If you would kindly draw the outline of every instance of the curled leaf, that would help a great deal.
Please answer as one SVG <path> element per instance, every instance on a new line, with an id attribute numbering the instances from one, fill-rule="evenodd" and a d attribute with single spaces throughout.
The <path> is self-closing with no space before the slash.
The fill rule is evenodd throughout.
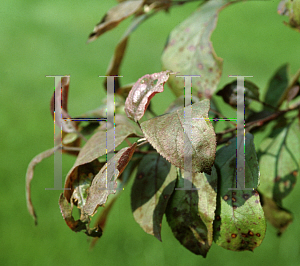
<path id="1" fill-rule="evenodd" d="M 118 26 L 118 24 L 124 20 L 128 17 L 132 15 L 142 8 L 144 0 L 135 0 L 133 1 L 128 1 L 122 2 L 116 6 L 110 9 L 103 18 L 100 23 L 97 24 L 92 32 L 89 37 L 88 42 L 94 41 L 96 39 L 101 35 L 106 32 Z"/>
<path id="2" fill-rule="evenodd" d="M 128 117 L 133 120 L 136 121 L 140 120 L 143 116 L 149 104 L 152 97 L 157 93 L 163 92 L 165 82 L 168 80 L 170 71 L 169 70 L 161 72 L 152 74 L 147 74 L 142 77 L 135 83 L 130 91 L 125 103 L 125 111 Z"/>
<path id="3" fill-rule="evenodd" d="M 136 147 L 136 142 L 132 146 L 128 147 L 122 149 L 109 160 L 103 167 L 95 177 L 92 182 L 92 184 L 88 191 L 88 194 L 85 205 L 83 207 L 81 214 L 81 216 L 86 216 L 84 215 L 93 216 L 96 212 L 98 207 L 104 204 L 107 200 L 108 195 L 116 192 L 115 188 L 117 185 L 116 181 L 120 174 L 122 173 L 129 162 L 134 152 Z M 110 188 L 110 183 L 112 185 Z"/>
<path id="4" fill-rule="evenodd" d="M 186 190 L 175 190 L 172 195 L 167 207 L 166 216 L 168 223 L 171 228 L 174 235 L 183 246 L 195 254 L 205 257 L 212 244 L 213 238 L 213 221 L 215 216 L 217 183 L 217 175 L 214 167 L 213 166 L 212 175 L 208 175 L 203 173 L 196 173 L 192 175 L 192 186 L 193 190 L 190 189 Z M 176 188 L 184 188 L 185 181 L 181 176 L 181 172 L 179 169 L 178 174 L 178 179 Z"/>
<path id="5" fill-rule="evenodd" d="M 28 166 L 26 174 L 26 194 L 27 208 L 29 212 L 34 219 L 35 220 L 35 224 L 37 224 L 37 218 L 36 213 L 33 206 L 31 198 L 31 189 L 30 187 L 31 183 L 34 173 L 34 169 L 36 165 L 46 158 L 51 156 L 56 151 L 61 148 L 59 147 L 61 146 L 55 146 L 54 148 L 47 150 L 39 154 L 32 159 Z"/>
<path id="6" fill-rule="evenodd" d="M 182 169 L 184 169 L 185 146 L 188 144 L 184 142 L 187 136 L 188 138 L 188 143 L 191 147 L 192 163 L 192 172 L 205 172 L 210 174 L 211 168 L 214 162 L 216 150 L 216 136 L 212 125 L 208 118 L 209 104 L 210 106 L 209 100 L 204 100 L 202 101 L 191 105 L 192 109 L 191 115 L 192 121 L 192 130 L 187 135 L 184 131 L 184 124 L 185 120 L 184 115 L 184 108 L 179 109 L 175 112 L 150 119 L 141 123 L 141 127 L 147 140 L 157 151 L 160 154 L 172 164 Z"/>
<path id="7" fill-rule="evenodd" d="M 167 45 L 162 55 L 162 63 L 163 69 L 170 69 L 175 72 L 180 72 L 180 75 L 201 75 L 201 77 L 193 78 L 193 93 L 201 99 L 206 98 L 210 99 L 216 88 L 220 79 L 222 71 L 222 59 L 216 55 L 210 40 L 211 35 L 216 26 L 219 11 L 227 5 L 231 3 L 225 0 L 216 0 L 212 1 L 208 1 L 205 3 L 172 31 L 169 37 Z M 174 94 L 177 96 L 184 94 L 184 79 L 179 77 L 171 76 L 168 82 Z"/>
<path id="8" fill-rule="evenodd" d="M 148 154 L 144 156 L 139 165 L 135 180 L 132 187 L 131 194 L 131 206 L 134 218 L 136 221 L 142 228 L 145 232 L 154 236 L 161 241 L 161 225 L 164 213 L 169 199 L 174 189 L 176 177 L 177 177 L 176 168 L 158 154 Z"/>

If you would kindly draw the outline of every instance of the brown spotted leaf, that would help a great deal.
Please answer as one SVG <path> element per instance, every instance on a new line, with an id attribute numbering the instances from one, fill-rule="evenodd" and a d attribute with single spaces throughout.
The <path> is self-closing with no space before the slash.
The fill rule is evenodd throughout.
<path id="1" fill-rule="evenodd" d="M 131 194 L 131 206 L 134 218 L 136 221 L 142 228 L 145 232 L 154 236 L 161 241 L 161 225 L 164 213 L 169 199 L 174 189 L 176 177 L 177 177 L 176 168 L 158 154 L 154 153 L 155 154 L 148 154 L 144 156 L 139 165 L 135 180 L 132 187 Z"/>
<path id="2" fill-rule="evenodd" d="M 163 92 L 165 83 L 169 77 L 170 71 L 167 70 L 162 72 L 151 74 L 147 74 L 142 77 L 135 83 L 130 91 L 125 103 L 125 111 L 128 117 L 133 120 L 136 121 L 140 120 L 143 116 L 149 104 L 152 97 L 157 93 Z"/>
<path id="3" fill-rule="evenodd" d="M 78 174 L 77 169 L 80 165 L 83 165 L 93 161 L 98 158 L 107 153 L 111 152 L 110 150 L 106 151 L 106 131 L 98 131 L 90 138 L 81 150 L 78 156 L 74 165 L 71 169 L 67 175 L 65 183 L 65 188 L 71 188 L 71 190 L 65 190 L 64 195 L 69 202 L 71 197 L 73 190 L 72 183 L 78 178 Z M 115 148 L 119 145 L 128 137 L 133 137 L 137 136 L 135 128 L 128 125 L 119 125 L 115 127 Z M 114 127 L 107 131 L 107 134 L 113 134 Z"/>
<path id="4" fill-rule="evenodd" d="M 204 4 L 173 30 L 169 37 L 167 45 L 162 55 L 162 61 L 163 69 L 170 69 L 175 72 L 180 72 L 180 75 L 200 75 L 202 76 L 193 78 L 193 91 L 200 99 L 207 98 L 211 98 L 217 86 L 221 76 L 222 70 L 222 59 L 216 56 L 210 38 L 211 35 L 216 26 L 219 11 L 227 5 L 231 3 L 225 0 L 216 0 L 212 1 L 208 1 Z M 184 94 L 184 79 L 180 77 L 171 76 L 168 82 L 174 94 L 177 96 Z"/>
<path id="5" fill-rule="evenodd" d="M 186 134 L 184 131 L 184 107 L 172 113 L 156 117 L 141 123 L 141 127 L 146 138 L 155 149 L 165 158 L 174 165 L 184 170 L 184 163 L 185 145 L 186 147 L 185 140 Z M 189 145 L 191 146 L 192 162 L 192 172 L 203 172 L 210 173 L 215 158 L 216 146 L 216 138 L 213 126 L 208 119 L 208 113 L 210 104 L 209 100 L 204 100 L 200 102 L 192 105 L 192 111 L 191 115 L 192 119 L 192 131 L 188 136 Z"/>
<path id="6" fill-rule="evenodd" d="M 129 162 L 134 152 L 136 147 L 136 142 L 132 146 L 128 147 L 122 149 L 110 159 L 94 178 L 90 187 L 88 191 L 88 194 L 85 205 L 84 204 L 81 214 L 81 216 L 89 215 L 87 216 L 93 216 L 97 210 L 97 208 L 105 203 L 109 194 L 113 194 L 117 191 L 115 189 L 117 185 L 116 181 L 120 174 L 122 173 Z"/>
<path id="7" fill-rule="evenodd" d="M 291 192 L 294 187 L 296 180 L 299 175 L 300 165 L 300 128 L 298 123 L 295 121 L 282 128 L 275 128 L 272 132 L 260 145 L 259 160 L 259 164 L 261 176 L 261 184 L 258 190 L 266 197 L 272 199 L 281 205 L 281 200 L 287 196 Z"/>
<path id="8" fill-rule="evenodd" d="M 231 139 L 226 145 L 217 151 L 215 163 L 218 175 L 218 183 L 219 189 L 218 194 L 216 215 L 214 223 L 214 241 L 220 246 L 226 249 L 236 251 L 249 250 L 253 250 L 261 244 L 264 238 L 266 229 L 266 223 L 258 192 L 255 190 L 259 184 L 259 176 L 258 163 L 252 136 L 249 132 L 245 137 L 245 145 L 237 145 L 244 152 L 245 147 L 245 176 L 243 179 L 242 184 L 238 183 L 239 190 L 228 190 L 231 188 L 236 188 L 236 184 L 242 180 L 236 180 L 236 154 L 241 152 L 236 147 L 237 142 L 235 138 Z M 248 190 L 243 188 L 251 188 Z"/>
<path id="9" fill-rule="evenodd" d="M 32 217 L 34 218 L 35 224 L 37 224 L 37 218 L 36 213 L 33 206 L 31 198 L 31 183 L 34 173 L 34 169 L 36 165 L 46 158 L 50 157 L 56 151 L 61 148 L 60 147 L 59 145 L 51 149 L 45 151 L 39 154 L 32 159 L 28 166 L 26 174 L 26 194 L 27 208 Z"/>
<path id="10" fill-rule="evenodd" d="M 175 190 L 169 201 L 166 212 L 166 217 L 174 235 L 183 246 L 195 254 L 205 257 L 212 244 L 213 238 L 213 221 L 215 216 L 217 183 L 217 176 L 214 166 L 211 175 L 200 173 L 196 173 L 192 175 L 192 186 L 193 190 L 189 189 L 185 190 Z M 178 179 L 176 188 L 184 188 L 185 182 L 186 182 L 181 175 L 182 174 L 180 169 L 178 169 Z"/>
<path id="11" fill-rule="evenodd" d="M 118 26 L 118 24 L 124 20 L 128 17 L 132 15 L 142 8 L 144 0 L 134 0 L 132 1 L 126 1 L 119 4 L 110 9 L 103 18 L 100 23 L 97 24 L 92 32 L 89 37 L 88 42 L 94 41 L 96 39 L 101 35 L 106 32 Z"/>

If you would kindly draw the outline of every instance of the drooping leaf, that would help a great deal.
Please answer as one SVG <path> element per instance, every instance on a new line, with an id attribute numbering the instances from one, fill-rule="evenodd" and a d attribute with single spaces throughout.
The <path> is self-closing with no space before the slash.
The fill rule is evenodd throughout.
<path id="1" fill-rule="evenodd" d="M 138 80 L 134 85 L 129 93 L 125 103 L 125 111 L 129 119 L 136 121 L 140 120 L 143 116 L 149 104 L 152 97 L 157 93 L 163 92 L 165 83 L 169 77 L 170 71 L 167 70 L 162 72 L 156 73 L 150 75 L 150 74 L 145 75 Z"/>
<path id="2" fill-rule="evenodd" d="M 215 216 L 217 183 L 217 176 L 214 166 L 213 168 L 211 176 L 203 173 L 199 173 L 193 174 L 192 188 L 195 190 L 175 190 L 169 201 L 166 212 L 166 217 L 175 237 L 185 248 L 198 255 L 205 257 L 213 241 L 213 221 Z M 178 169 L 178 179 L 176 188 L 183 188 L 185 180 L 182 178 L 180 169 Z"/>
<path id="3" fill-rule="evenodd" d="M 184 113 L 184 107 L 174 112 L 150 119 L 141 123 L 142 130 L 146 138 L 153 147 L 165 158 L 174 165 L 184 170 L 184 165 L 185 145 L 188 145 L 185 143 L 184 120 L 185 122 Z M 216 146 L 216 136 L 211 123 L 208 119 L 209 104 L 209 100 L 204 100 L 200 102 L 192 105 L 192 111 L 191 115 L 192 119 L 192 132 L 188 133 L 189 145 L 191 145 L 192 161 L 192 172 L 203 172 L 210 173 L 215 158 Z"/>
<path id="4" fill-rule="evenodd" d="M 197 95 L 200 99 L 207 98 L 211 98 L 217 86 L 221 76 L 222 70 L 222 59 L 216 56 L 214 49 L 210 40 L 211 35 L 216 26 L 219 11 L 227 5 L 229 5 L 228 1 L 224 0 L 216 0 L 212 1 L 208 1 L 204 4 L 171 32 L 168 43 L 163 52 L 162 61 L 163 69 L 170 69 L 175 72 L 180 72 L 180 75 L 201 75 L 201 77 L 193 78 L 193 94 Z M 179 77 L 171 76 L 168 83 L 176 96 L 183 95 L 184 93 L 184 79 Z"/>
<path id="5" fill-rule="evenodd" d="M 261 143 L 259 155 L 259 164 L 261 176 L 261 184 L 259 191 L 264 194 L 264 196 L 271 199 L 280 204 L 282 199 L 288 195 L 292 190 L 296 182 L 296 179 L 299 174 L 300 166 L 300 127 L 296 120 L 283 128 L 273 129 L 272 133 Z"/>
<path id="6" fill-rule="evenodd" d="M 110 150 L 106 151 L 106 131 L 99 131 L 92 136 L 87 142 L 81 150 L 78 156 L 74 165 L 71 169 L 67 175 L 65 183 L 65 188 L 70 188 L 72 189 L 72 185 L 73 181 L 77 179 L 77 173 L 78 175 L 77 168 L 82 165 L 89 163 L 107 153 L 111 152 Z M 115 148 L 119 145 L 128 137 L 134 137 L 138 136 L 136 133 L 135 128 L 125 125 L 120 125 L 115 127 Z M 70 201 L 72 190 L 64 190 L 64 195 L 67 200 Z M 114 127 L 107 131 L 107 134 L 113 134 Z"/>
<path id="7" fill-rule="evenodd" d="M 134 152 L 136 147 L 136 142 L 132 146 L 128 147 L 122 149 L 110 159 L 95 177 L 92 182 L 92 184 L 89 189 L 88 194 L 85 205 L 83 207 L 81 215 L 84 216 L 84 215 L 93 216 L 97 210 L 97 208 L 105 203 L 109 194 L 113 194 L 117 191 L 115 189 L 117 185 L 116 180 L 119 176 L 124 170 L 131 158 Z M 110 187 L 110 181 L 113 184 Z M 107 168 L 111 165 L 112 167 Z"/>
<path id="8" fill-rule="evenodd" d="M 161 241 L 161 225 L 164 213 L 169 199 L 174 189 L 176 177 L 177 177 L 176 168 L 167 161 L 161 155 L 154 153 L 156 154 L 148 154 L 144 156 L 139 165 L 136 177 L 131 190 L 131 206 L 134 217 L 136 221 L 142 228 L 145 232 L 154 236 Z"/>
<path id="9" fill-rule="evenodd" d="M 93 31 L 90 35 L 88 41 L 89 42 L 93 41 L 99 37 L 99 36 L 108 31 L 118 26 L 118 24 L 124 20 L 128 17 L 132 15 L 142 8 L 144 0 L 135 0 L 133 1 L 126 1 L 119 4 L 110 9 L 102 19 L 95 27 Z"/>
<path id="10" fill-rule="evenodd" d="M 231 106 L 236 108 L 237 104 L 237 81 L 234 81 L 224 86 L 224 88 L 220 90 L 217 94 L 217 95 L 222 96 L 222 97 L 224 101 L 225 102 Z M 252 99 L 255 100 L 259 101 L 259 88 L 253 83 L 249 81 L 245 80 L 244 83 L 244 89 L 245 107 L 249 106 L 249 103 L 250 105 Z"/>
<path id="11" fill-rule="evenodd" d="M 245 146 L 238 143 L 238 149 L 236 146 L 236 138 L 232 139 L 228 144 L 217 151 L 215 164 L 218 174 L 218 192 L 216 216 L 214 223 L 214 241 L 220 246 L 226 249 L 236 251 L 249 250 L 253 250 L 260 245 L 264 238 L 266 229 L 266 223 L 258 192 L 255 190 L 259 184 L 259 176 L 258 163 L 252 136 L 249 132 L 245 137 Z M 241 180 L 236 180 L 236 154 L 241 152 L 239 149 L 245 150 L 245 176 L 243 182 L 245 182 L 245 188 L 254 188 L 254 190 L 248 190 L 244 189 L 244 184 L 238 184 L 239 190 L 228 190 L 231 188 L 236 188 L 237 181 L 241 183 Z"/>
<path id="12" fill-rule="evenodd" d="M 61 148 L 60 147 L 59 145 L 51 149 L 45 151 L 39 154 L 32 159 L 28 166 L 26 174 L 26 194 L 27 208 L 30 214 L 34 219 L 36 226 L 37 224 L 37 218 L 36 213 L 33 206 L 31 198 L 31 183 L 34 173 L 34 169 L 36 165 L 46 158 L 50 157 L 56 151 Z"/>
<path id="13" fill-rule="evenodd" d="M 69 227 L 69 228 L 75 232 L 79 232 L 80 231 L 85 230 L 85 233 L 89 236 L 96 237 L 98 238 L 102 236 L 102 232 L 101 227 L 97 227 L 90 229 L 89 226 L 89 222 L 84 222 L 80 220 L 75 220 L 73 216 L 72 215 L 72 208 L 64 196 L 62 192 L 59 199 L 59 204 L 62 215 L 66 223 Z"/>
<path id="14" fill-rule="evenodd" d="M 289 84 L 288 71 L 288 64 L 285 64 L 279 68 L 271 79 L 268 86 L 266 95 L 265 96 L 265 102 L 268 104 L 273 106 L 277 108 L 279 104 L 279 102 Z"/>
<path id="15" fill-rule="evenodd" d="M 260 194 L 262 201 L 263 210 L 266 218 L 278 231 L 277 235 L 279 236 L 286 230 L 288 226 L 293 220 L 293 216 L 290 211 L 286 209 L 279 206 L 275 201 Z"/>
<path id="16" fill-rule="evenodd" d="M 133 21 L 117 45 L 112 59 L 111 59 L 110 63 L 106 72 L 106 76 L 118 76 L 119 74 L 120 67 L 122 63 L 125 52 L 127 47 L 127 43 L 131 33 L 145 20 L 149 17 L 149 14 L 144 14 L 138 17 L 135 17 Z M 115 93 L 118 93 L 119 85 L 119 79 L 115 77 L 115 83 L 114 85 Z M 108 86 L 107 85 L 107 79 L 105 79 L 104 83 L 104 87 Z"/>

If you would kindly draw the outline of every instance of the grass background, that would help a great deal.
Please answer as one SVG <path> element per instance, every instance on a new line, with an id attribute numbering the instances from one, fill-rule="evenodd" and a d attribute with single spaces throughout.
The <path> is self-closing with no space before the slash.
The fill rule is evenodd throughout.
<path id="1" fill-rule="evenodd" d="M 35 227 L 32 219 L 27 212 L 25 198 L 25 176 L 27 165 L 35 155 L 53 146 L 53 123 L 49 109 L 50 98 L 53 92 L 54 79 L 44 75 L 71 75 L 71 88 L 69 98 L 69 113 L 74 116 L 97 107 L 105 95 L 102 88 L 103 79 L 97 77 L 104 74 L 116 44 L 129 24 L 129 19 L 112 31 L 105 34 L 93 43 L 86 45 L 87 36 L 109 8 L 115 5 L 114 0 L 98 1 L 28 1 L 1 1 L 0 53 L 1 101 L 0 109 L 1 145 L 0 159 L 1 163 L 0 260 L 2 265 L 146 265 L 263 265 L 267 263 L 273 265 L 299 265 L 300 255 L 299 234 L 300 208 L 298 202 L 300 193 L 298 184 L 290 197 L 284 201 L 285 206 L 294 212 L 294 221 L 281 238 L 276 237 L 276 230 L 268 225 L 266 237 L 261 246 L 253 252 L 230 252 L 214 244 L 205 259 L 193 254 L 181 246 L 172 234 L 164 218 L 162 226 L 162 243 L 158 242 L 155 238 L 144 233 L 132 217 L 129 199 L 130 189 L 125 190 L 116 204 L 110 216 L 103 236 L 93 250 L 89 251 L 89 242 L 83 233 L 76 234 L 68 228 L 62 218 L 58 205 L 59 191 L 45 191 L 45 187 L 53 187 L 53 156 L 37 166 L 32 186 L 32 198 L 37 212 L 39 225 Z M 224 59 L 223 74 L 219 89 L 223 84 L 233 81 L 227 75 L 253 75 L 252 81 L 264 89 L 270 77 L 278 67 L 289 61 L 292 74 L 299 68 L 300 56 L 300 34 L 284 26 L 282 21 L 287 19 L 276 14 L 278 1 L 250 1 L 231 5 L 221 12 L 217 28 L 212 36 L 213 45 L 218 56 Z M 194 10 L 198 3 L 194 2 L 181 7 L 173 8 L 169 14 L 161 13 L 138 28 L 131 37 L 122 70 L 122 84 L 135 81 L 144 74 L 157 72 L 161 70 L 160 58 L 168 33 Z M 153 98 L 153 108 L 161 114 L 174 97 L 167 88 L 163 94 L 159 94 Z M 75 159 L 69 156 L 63 156 L 63 174 L 67 174 Z M 225 114 L 231 111 L 219 102 Z"/>

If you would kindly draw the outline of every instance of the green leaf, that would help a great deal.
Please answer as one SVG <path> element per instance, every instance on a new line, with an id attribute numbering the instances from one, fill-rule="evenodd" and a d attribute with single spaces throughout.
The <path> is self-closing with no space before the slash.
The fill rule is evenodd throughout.
<path id="1" fill-rule="evenodd" d="M 95 177 L 92 182 L 91 186 L 88 191 L 88 194 L 85 205 L 84 205 L 81 213 L 81 217 L 87 216 L 92 216 L 96 213 L 98 206 L 102 205 L 107 201 L 107 197 L 111 194 L 115 193 L 116 191 L 115 189 L 117 185 L 116 181 L 119 176 L 124 170 L 131 158 L 134 152 L 136 147 L 136 142 L 132 146 L 128 147 L 122 149 L 116 154 L 106 163 Z M 111 182 L 113 186 L 110 187 L 109 184 Z M 109 165 L 114 167 L 108 167 Z"/>
<path id="2" fill-rule="evenodd" d="M 157 151 L 172 164 L 184 170 L 184 161 L 185 145 L 188 145 L 184 142 L 186 134 L 184 131 L 184 107 L 174 112 L 156 117 L 141 123 L 142 130 L 146 138 Z M 216 136 L 212 125 L 208 118 L 209 104 L 209 100 L 204 100 L 192 105 L 192 111 L 191 115 L 192 119 L 192 130 L 188 137 L 192 150 L 192 166 L 193 172 L 205 172 L 210 174 L 211 168 L 214 161 L 216 149 Z"/>
<path id="3" fill-rule="evenodd" d="M 298 123 L 295 121 L 283 128 L 273 129 L 272 133 L 260 144 L 259 162 L 261 177 L 261 184 L 259 191 L 266 197 L 274 200 L 281 205 L 281 200 L 289 194 L 295 185 L 297 176 L 299 175 L 300 165 L 300 128 Z"/>
<path id="4" fill-rule="evenodd" d="M 263 210 L 260 202 L 259 193 L 255 190 L 228 190 L 236 187 L 236 153 L 240 153 L 236 148 L 236 139 L 234 138 L 218 151 L 216 155 L 215 165 L 218 173 L 218 194 L 216 216 L 214 224 L 214 241 L 220 246 L 226 249 L 235 251 L 252 250 L 260 245 L 265 236 L 266 226 Z M 257 188 L 259 181 L 258 163 L 252 135 L 248 133 L 245 138 L 245 188 Z M 244 145 L 239 145 L 240 149 L 244 149 Z M 240 187 L 244 187 L 244 185 L 239 184 Z"/>
<path id="5" fill-rule="evenodd" d="M 288 210 L 279 206 L 275 201 L 260 194 L 264 213 L 266 218 L 278 231 L 277 235 L 280 236 L 287 228 L 289 224 L 293 222 L 293 217 L 292 213 Z"/>
<path id="6" fill-rule="evenodd" d="M 273 106 L 277 108 L 279 107 L 280 98 L 284 95 L 285 91 L 288 86 L 289 82 L 288 75 L 288 64 L 285 64 L 279 68 L 271 79 L 268 86 L 266 95 L 265 96 L 265 102 L 268 104 Z"/>
<path id="7" fill-rule="evenodd" d="M 195 254 L 205 257 L 213 241 L 213 222 L 215 214 L 216 204 L 217 176 L 214 166 L 213 168 L 211 176 L 203 173 L 196 173 L 192 175 L 193 179 L 191 187 L 199 190 L 175 190 L 169 201 L 166 212 L 166 217 L 174 235 L 183 246 Z M 181 175 L 180 169 L 178 169 L 178 179 L 176 188 L 183 188 L 185 181 Z"/>
<path id="8" fill-rule="evenodd" d="M 217 94 L 217 95 L 222 96 L 223 100 L 228 104 L 236 108 L 237 104 L 237 81 L 234 81 L 224 86 L 224 88 L 220 90 Z M 245 106 L 247 107 L 251 103 L 251 99 L 259 101 L 259 88 L 253 83 L 249 81 L 245 80 L 244 83 Z"/>
<path id="9" fill-rule="evenodd" d="M 157 93 L 163 92 L 165 83 L 169 77 L 170 71 L 167 70 L 162 72 L 151 74 L 147 74 L 142 77 L 135 83 L 130 91 L 125 103 L 125 111 L 129 119 L 136 121 L 140 120 L 143 116 L 153 96 Z"/>
<path id="10" fill-rule="evenodd" d="M 201 99 L 206 98 L 211 98 L 219 82 L 222 71 L 222 59 L 216 55 L 210 40 L 211 35 L 216 26 L 219 11 L 226 6 L 230 4 L 225 0 L 215 0 L 213 1 L 208 1 L 205 3 L 172 31 L 169 37 L 167 45 L 162 55 L 162 63 L 163 69 L 169 69 L 175 72 L 180 72 L 180 75 L 201 75 L 201 77 L 193 78 L 193 93 Z M 174 76 L 170 76 L 168 83 L 174 94 L 177 96 L 184 94 L 184 79 Z"/>
<path id="11" fill-rule="evenodd" d="M 161 241 L 161 225 L 164 213 L 169 199 L 174 189 L 177 175 L 175 166 L 172 165 L 161 156 L 158 154 L 148 154 L 144 156 L 139 165 L 137 174 L 131 190 L 131 206 L 134 217 L 136 221 L 142 228 L 145 232 L 154 236 Z"/>

